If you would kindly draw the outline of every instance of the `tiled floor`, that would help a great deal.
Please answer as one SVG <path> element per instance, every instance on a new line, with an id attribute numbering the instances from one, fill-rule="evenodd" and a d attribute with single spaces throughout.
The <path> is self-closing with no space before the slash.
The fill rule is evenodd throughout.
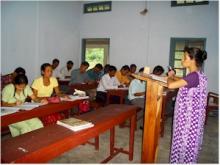
<path id="1" fill-rule="evenodd" d="M 52 163 L 98 163 L 109 155 L 109 131 L 100 136 L 100 147 L 99 151 L 94 150 L 94 147 L 88 144 L 80 146 L 70 151 L 49 162 Z M 202 151 L 201 151 L 199 159 L 199 163 L 218 163 L 218 117 L 209 117 L 208 122 L 205 128 L 203 147 Z M 158 154 L 157 163 L 168 163 L 169 161 L 170 144 L 171 136 L 171 132 L 172 124 L 171 126 L 172 119 L 168 118 L 166 122 L 165 129 L 165 133 L 163 138 L 160 138 Z M 135 133 L 134 156 L 133 161 L 129 161 L 127 155 L 123 154 L 119 154 L 108 163 L 140 163 L 141 158 L 142 136 L 142 130 L 138 129 Z M 116 143 L 119 147 L 123 147 L 128 148 L 128 139 L 129 131 L 127 127 L 122 129 L 117 127 L 116 130 Z M 140 125 L 141 121 L 137 124 Z"/>

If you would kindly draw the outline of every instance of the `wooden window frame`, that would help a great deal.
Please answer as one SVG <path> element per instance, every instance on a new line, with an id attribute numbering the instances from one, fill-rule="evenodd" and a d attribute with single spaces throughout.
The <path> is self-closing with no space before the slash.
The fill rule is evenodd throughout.
<path id="1" fill-rule="evenodd" d="M 170 42 L 170 52 L 169 61 L 169 65 L 174 68 L 175 58 L 175 47 L 177 42 L 181 42 L 181 41 L 186 43 L 185 46 L 188 46 L 189 43 L 195 41 L 202 41 L 204 44 L 204 51 L 206 48 L 206 38 L 183 38 L 171 37 Z M 183 72 L 183 76 L 187 75 L 186 74 L 186 69 L 184 69 Z M 204 65 L 202 68 L 203 71 L 204 67 Z"/>
<path id="2" fill-rule="evenodd" d="M 108 12 L 112 10 L 112 2 L 110 1 L 102 1 L 104 2 L 100 2 L 90 3 L 84 4 L 84 11 L 83 9 L 84 13 L 85 14 L 93 13 L 102 12 Z M 96 11 L 91 10 L 93 11 L 89 11 L 87 10 L 90 6 L 92 8 L 97 6 L 98 8 Z M 105 4 L 106 5 L 110 6 L 109 7 L 109 9 L 104 9 Z M 99 10 L 99 5 L 100 6 L 102 6 L 103 8 L 103 10 Z"/>
<path id="3" fill-rule="evenodd" d="M 186 0 L 182 0 L 185 2 L 181 4 L 176 3 L 178 2 L 176 1 L 171 1 L 171 7 L 187 6 L 201 5 L 205 5 L 209 4 L 209 1 L 205 1 L 197 2 L 196 0 L 192 0 L 194 1 L 191 3 L 186 1 Z"/>

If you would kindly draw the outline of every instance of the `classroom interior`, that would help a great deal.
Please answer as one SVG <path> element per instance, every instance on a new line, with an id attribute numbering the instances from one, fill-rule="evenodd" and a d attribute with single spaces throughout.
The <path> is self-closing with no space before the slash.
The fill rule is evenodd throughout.
<path id="1" fill-rule="evenodd" d="M 91 69 L 96 63 L 109 64 L 114 65 L 119 70 L 124 65 L 137 64 L 137 70 L 143 67 L 150 67 L 151 71 L 157 65 L 161 65 L 167 73 L 167 66 L 171 66 L 177 68 L 177 75 L 182 76 L 188 72 L 181 68 L 180 59 L 185 46 L 190 46 L 198 47 L 207 51 L 208 56 L 202 69 L 208 78 L 208 92 L 219 93 L 219 26 L 219 1 L 199 1 L 195 4 L 197 1 L 185 1 L 179 2 L 178 0 L 173 2 L 169 1 L 1 1 L 1 75 L 6 75 L 13 72 L 15 68 L 20 67 L 25 68 L 29 86 L 41 73 L 40 66 L 44 63 L 51 63 L 54 58 L 59 59 L 59 69 L 65 66 L 67 61 L 71 60 L 74 64 L 73 69 L 79 68 L 82 61 L 89 61 Z M 84 144 L 67 151 L 48 162 L 49 163 L 100 163 L 104 158 L 108 156 L 110 133 L 107 131 L 99 135 L 99 150 L 95 150 L 90 144 Z M 198 163 L 219 163 L 219 131 L 218 109 L 216 109 L 208 114 L 208 120 L 204 128 L 203 148 L 199 157 Z M 166 116 L 164 119 L 164 135 L 159 138 L 157 158 L 153 163 L 169 163 L 169 157 L 172 131 L 173 104 L 165 108 L 169 113 L 163 112 Z M 108 163 L 141 163 L 142 156 L 143 134 L 143 129 L 138 128 L 142 125 L 144 118 L 140 118 L 137 122 L 134 139 L 134 158 L 130 161 L 127 155 L 120 153 L 110 160 Z M 129 128 L 125 127 L 116 126 L 116 133 L 115 143 L 121 147 L 125 148 L 129 148 Z M 101 52 L 101 58 L 95 58 L 91 61 L 89 51 L 99 54 Z M 11 134 L 7 134 L 1 137 L 3 140 L 8 138 Z M 129 124 L 128 119 L 125 123 Z"/>

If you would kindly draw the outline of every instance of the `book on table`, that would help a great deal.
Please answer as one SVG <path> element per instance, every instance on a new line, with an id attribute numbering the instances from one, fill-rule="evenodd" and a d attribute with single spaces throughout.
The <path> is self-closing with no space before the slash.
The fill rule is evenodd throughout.
<path id="1" fill-rule="evenodd" d="M 58 121 L 57 122 L 58 125 L 65 127 L 74 131 L 77 131 L 93 127 L 94 125 L 93 123 L 86 121 L 75 118 L 69 118 L 67 119 L 66 119 Z"/>

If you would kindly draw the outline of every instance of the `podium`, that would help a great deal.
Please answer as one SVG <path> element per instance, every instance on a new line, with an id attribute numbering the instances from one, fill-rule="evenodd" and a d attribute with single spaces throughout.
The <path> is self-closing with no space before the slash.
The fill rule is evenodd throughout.
<path id="1" fill-rule="evenodd" d="M 164 87 L 167 87 L 167 84 L 163 82 L 156 80 L 153 79 L 149 76 L 145 74 L 137 75 L 138 74 L 133 74 L 134 77 L 141 80 L 146 81 L 146 98 L 145 105 L 144 124 L 143 135 L 142 150 L 142 154 L 141 163 L 153 163 L 156 161 L 157 157 L 158 148 L 158 144 L 160 136 L 160 129 L 161 113 L 162 105 L 163 91 Z"/>

